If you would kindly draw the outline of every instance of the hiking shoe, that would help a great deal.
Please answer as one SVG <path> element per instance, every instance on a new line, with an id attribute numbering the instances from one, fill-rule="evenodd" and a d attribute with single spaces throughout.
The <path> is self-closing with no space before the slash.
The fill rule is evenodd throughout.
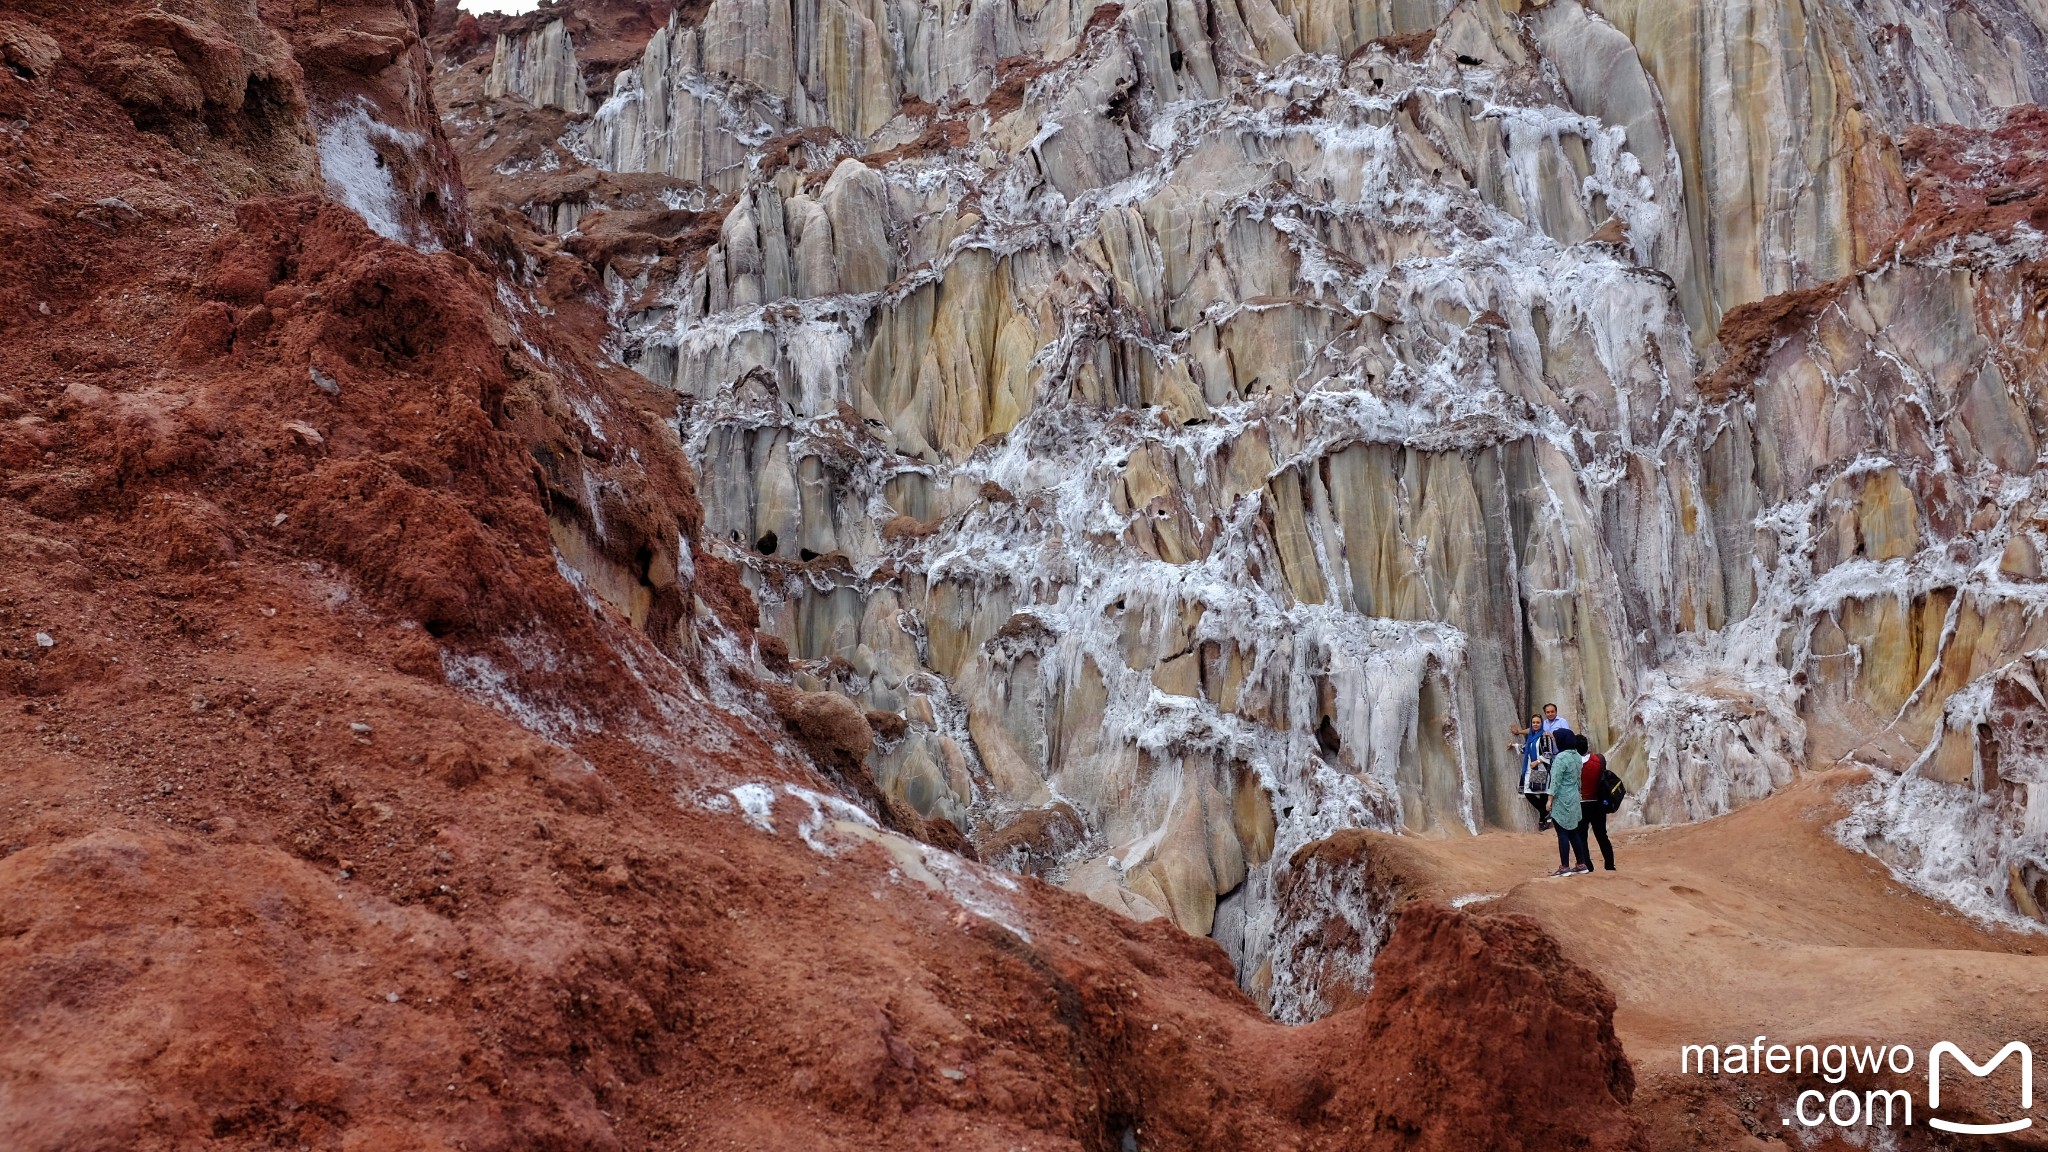
<path id="1" fill-rule="evenodd" d="M 1544 817 L 1540 820 L 1538 831 L 1543 831 L 1550 830 L 1553 826 L 1553 822 L 1549 817 Z"/>

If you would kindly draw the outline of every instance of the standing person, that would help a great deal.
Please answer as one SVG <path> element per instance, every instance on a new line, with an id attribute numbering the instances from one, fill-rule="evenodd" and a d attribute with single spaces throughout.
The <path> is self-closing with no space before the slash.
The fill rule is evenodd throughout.
<path id="1" fill-rule="evenodd" d="M 1587 833 L 1581 801 L 1581 779 L 1583 760 L 1577 744 L 1578 737 L 1568 729 L 1559 729 L 1551 734 L 1561 750 L 1552 758 L 1550 766 L 1550 814 L 1559 843 L 1560 867 L 1551 876 L 1562 876 L 1592 871 L 1588 856 Z M 1576 868 L 1572 864 L 1574 853 L 1578 862 Z"/>
<path id="2" fill-rule="evenodd" d="M 1551 828 L 1551 821 L 1548 814 L 1548 775 L 1547 756 L 1542 747 L 1542 713 L 1531 714 L 1528 729 L 1516 728 L 1511 730 L 1519 739 L 1521 767 L 1519 790 L 1539 818 L 1538 832 Z"/>
<path id="3" fill-rule="evenodd" d="M 1607 809 L 1599 794 L 1601 779 L 1607 767 L 1602 754 L 1594 753 L 1585 756 L 1581 771 L 1581 807 L 1592 836 L 1599 846 L 1605 870 L 1615 871 L 1613 848 L 1606 827 Z M 1589 752 L 1589 739 L 1583 734 L 1577 734 L 1575 744 L 1576 750 L 1583 755 Z"/>
<path id="4" fill-rule="evenodd" d="M 1543 718 L 1541 729 L 1543 734 L 1550 735 L 1560 731 L 1571 732 L 1568 721 L 1560 716 L 1557 705 L 1553 703 L 1549 703 L 1543 706 L 1542 714 Z"/>

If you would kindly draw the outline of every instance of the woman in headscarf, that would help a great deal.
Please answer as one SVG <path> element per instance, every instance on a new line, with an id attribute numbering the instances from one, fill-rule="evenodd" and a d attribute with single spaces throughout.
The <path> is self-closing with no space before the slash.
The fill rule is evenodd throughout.
<path id="1" fill-rule="evenodd" d="M 1608 811 L 1600 794 L 1600 780 L 1607 767 L 1604 756 L 1590 751 L 1590 742 L 1584 734 L 1577 734 L 1577 747 L 1583 758 L 1581 770 L 1582 783 L 1580 795 L 1582 812 L 1585 818 L 1585 831 L 1581 835 L 1588 845 L 1588 861 L 1591 846 L 1596 843 L 1601 852 L 1605 869 L 1611 871 L 1615 870 L 1614 849 L 1606 827 Z"/>
<path id="2" fill-rule="evenodd" d="M 1512 729 L 1518 738 L 1522 761 L 1520 791 L 1539 819 L 1538 832 L 1551 827 L 1548 811 L 1548 782 L 1546 754 L 1543 748 L 1543 716 L 1540 712 L 1531 715 L 1528 729 Z"/>
<path id="3" fill-rule="evenodd" d="M 1567 729 L 1556 732 L 1556 743 L 1560 751 L 1551 759 L 1549 793 L 1551 798 L 1550 815 L 1558 840 L 1561 867 L 1550 875 L 1559 876 L 1591 872 L 1587 842 L 1587 832 L 1581 800 L 1581 781 L 1583 762 L 1576 735 Z M 1574 853 L 1578 862 L 1576 868 L 1572 864 Z"/>

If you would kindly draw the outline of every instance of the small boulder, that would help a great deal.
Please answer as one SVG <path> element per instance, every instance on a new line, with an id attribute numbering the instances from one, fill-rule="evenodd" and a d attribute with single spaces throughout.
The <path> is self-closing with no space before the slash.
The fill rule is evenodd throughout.
<path id="1" fill-rule="evenodd" d="M 61 58 L 61 52 L 54 39 L 34 27 L 15 21 L 0 21 L 0 63 L 22 80 L 34 81 L 47 76 Z"/>

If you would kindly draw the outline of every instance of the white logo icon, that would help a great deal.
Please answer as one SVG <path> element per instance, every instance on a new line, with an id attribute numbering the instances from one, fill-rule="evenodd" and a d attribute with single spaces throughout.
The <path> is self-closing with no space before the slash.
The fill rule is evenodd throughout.
<path id="1" fill-rule="evenodd" d="M 1949 1054 L 1971 1074 L 1980 1078 L 1989 1076 L 2008 1056 L 2019 1053 L 2021 1074 L 2021 1108 L 2027 1110 L 2032 1109 L 2032 1052 L 2027 1045 L 2019 1041 L 2011 1042 L 1986 1063 L 1979 1066 L 1951 1042 L 1943 1041 L 1934 1045 L 1929 1054 L 1929 1087 L 1928 1106 L 1931 1111 L 1940 1107 L 1940 1058 L 1945 1053 Z M 2031 1127 L 2032 1117 L 2023 1117 L 2017 1120 L 1994 1124 L 1967 1124 L 1929 1117 L 1928 1123 L 1934 1128 L 1953 1133 L 1990 1135 L 2016 1132 Z"/>

